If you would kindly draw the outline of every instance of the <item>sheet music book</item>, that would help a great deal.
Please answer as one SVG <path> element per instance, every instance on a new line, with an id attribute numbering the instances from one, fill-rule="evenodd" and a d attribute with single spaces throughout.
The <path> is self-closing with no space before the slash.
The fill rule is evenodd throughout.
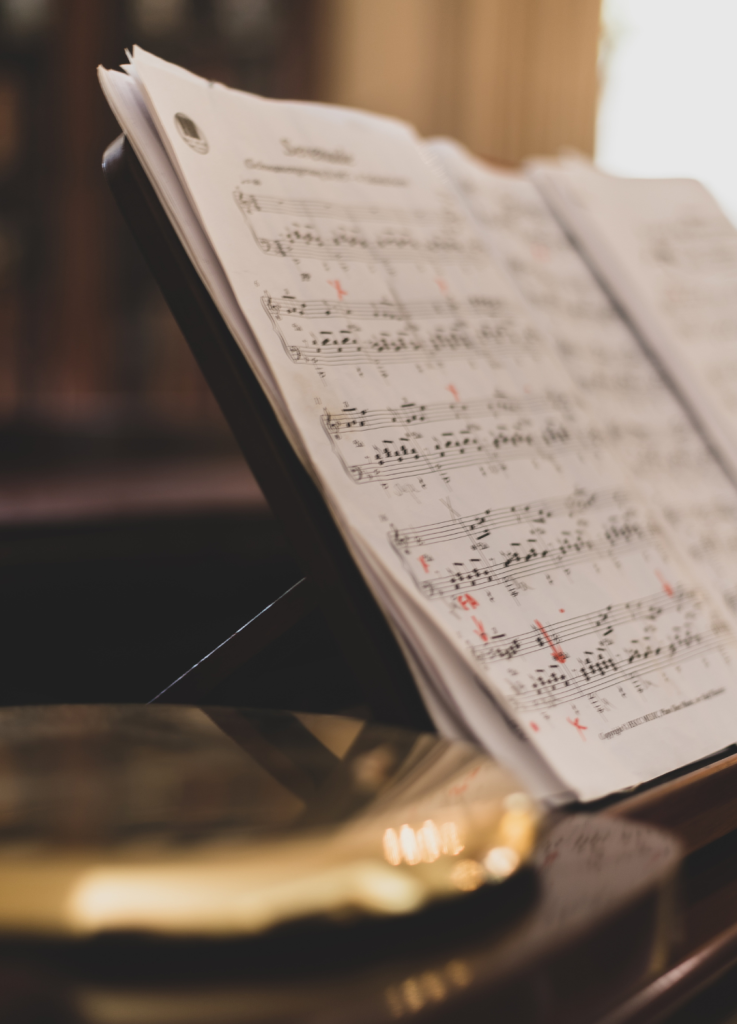
<path id="1" fill-rule="evenodd" d="M 731 479 L 737 484 L 737 355 L 730 344 L 737 332 L 737 293 L 733 285 L 737 268 L 737 232 L 705 187 L 695 180 L 618 178 L 598 171 L 582 158 L 568 158 L 557 163 L 537 161 L 531 169 L 531 176 L 553 210 L 617 302 L 635 326 L 642 342 L 665 374 Z"/>
<path id="2" fill-rule="evenodd" d="M 550 195 L 550 178 L 558 173 L 557 165 L 535 166 L 531 177 L 494 170 L 449 140 L 433 140 L 429 147 L 456 187 L 486 235 L 486 239 L 532 306 L 540 313 L 556 341 L 560 355 L 573 378 L 587 396 L 601 432 L 653 503 L 658 504 L 678 542 L 688 553 L 707 586 L 718 590 L 728 608 L 737 613 L 737 493 L 727 473 L 682 401 L 667 384 L 630 325 L 619 313 L 608 293 L 564 230 L 570 226 L 567 217 L 560 224 L 552 210 L 562 214 L 554 196 L 551 209 L 544 198 Z"/>
<path id="3" fill-rule="evenodd" d="M 300 459 L 314 480 L 404 652 L 420 692 L 441 732 L 475 739 L 542 798 L 590 800 L 654 778 L 733 744 L 737 703 L 737 637 L 719 585 L 669 520 L 680 499 L 645 482 L 616 433 L 648 427 L 646 405 L 618 425 L 616 396 L 603 402 L 585 379 L 618 346 L 629 353 L 621 365 L 655 394 L 667 393 L 600 292 L 574 259 L 543 217 L 542 233 L 561 270 L 534 285 L 610 324 L 583 369 L 570 354 L 544 301 L 535 299 L 504 240 L 460 191 L 436 146 L 426 146 L 411 128 L 391 119 L 324 105 L 267 100 L 209 83 L 135 47 L 126 73 L 99 70 L 103 89 L 194 264 L 268 397 Z M 647 459 L 670 457 L 651 431 Z M 675 422 L 682 409 L 670 396 L 662 398 Z M 569 344 L 583 343 L 583 331 L 573 331 Z M 567 291 L 555 279 L 572 273 Z M 720 487 L 719 467 L 708 464 Z"/>

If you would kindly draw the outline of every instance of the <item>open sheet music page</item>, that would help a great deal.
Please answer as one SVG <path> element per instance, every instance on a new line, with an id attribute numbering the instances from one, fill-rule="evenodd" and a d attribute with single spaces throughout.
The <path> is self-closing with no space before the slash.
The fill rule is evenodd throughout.
<path id="1" fill-rule="evenodd" d="M 531 168 L 533 177 L 553 209 L 632 322 L 688 408 L 733 481 L 737 484 L 737 233 L 708 191 L 698 181 L 678 179 L 629 179 L 603 174 L 582 158 L 572 158 L 558 163 L 538 162 Z"/>
<path id="2" fill-rule="evenodd" d="M 737 615 L 737 492 L 688 414 L 559 225 L 534 184 L 520 174 L 493 170 L 453 142 L 438 139 L 429 146 L 464 198 L 489 242 L 526 298 L 537 309 L 555 339 L 563 361 L 596 412 L 598 426 L 651 499 L 658 506 L 700 571 L 720 593 L 731 610 Z"/>
<path id="3" fill-rule="evenodd" d="M 482 688 L 475 673 L 420 615 L 409 625 L 406 620 L 412 611 L 406 602 L 396 608 L 391 585 L 384 587 L 378 577 L 377 564 L 364 567 L 396 627 L 402 624 L 397 636 L 425 703 L 437 727 L 448 737 L 476 740 L 495 752 L 496 757 L 516 773 L 522 783 L 539 798 L 557 804 L 571 799 L 571 795 L 547 763 Z M 101 68 L 97 70 L 106 97 L 152 182 L 179 236 L 232 333 L 252 365 L 299 453 L 302 443 L 286 407 L 210 243 L 201 226 L 147 110 L 133 76 Z M 452 694 L 444 684 L 447 678 L 454 679 Z"/>
<path id="4" fill-rule="evenodd" d="M 399 122 L 327 106 L 269 101 L 204 81 L 135 49 L 134 70 L 151 115 L 301 437 L 303 457 L 415 667 L 426 649 L 445 663 L 433 681 L 446 705 L 482 740 L 472 709 L 478 697 L 501 709 L 571 790 L 587 800 L 651 778 L 723 748 L 735 739 L 735 636 L 632 488 L 630 479 L 609 451 L 549 337 L 494 259 L 456 195 L 429 163 L 414 133 Z"/>

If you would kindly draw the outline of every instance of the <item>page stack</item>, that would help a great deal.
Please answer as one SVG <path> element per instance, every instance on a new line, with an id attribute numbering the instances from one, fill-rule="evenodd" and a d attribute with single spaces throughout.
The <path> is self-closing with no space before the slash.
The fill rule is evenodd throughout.
<path id="1" fill-rule="evenodd" d="M 326 105 L 268 100 L 211 83 L 136 48 L 123 71 L 99 70 L 103 90 L 182 242 L 329 509 L 404 652 L 426 706 L 441 733 L 478 741 L 542 800 L 591 800 L 640 784 L 718 752 L 737 741 L 737 410 L 737 361 L 725 342 L 736 337 L 737 234 L 695 183 L 630 183 L 607 178 L 580 160 L 535 165 L 526 175 L 494 171 L 449 140 L 422 141 L 411 127 L 388 118 Z"/>

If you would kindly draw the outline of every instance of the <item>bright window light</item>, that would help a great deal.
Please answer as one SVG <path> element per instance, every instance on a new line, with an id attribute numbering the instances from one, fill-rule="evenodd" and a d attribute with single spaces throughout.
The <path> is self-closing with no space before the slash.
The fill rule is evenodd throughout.
<path id="1" fill-rule="evenodd" d="M 596 162 L 602 169 L 619 174 L 649 177 L 695 177 L 710 189 L 732 220 L 737 224 L 737 0 L 603 0 L 602 89 L 597 128 Z"/>

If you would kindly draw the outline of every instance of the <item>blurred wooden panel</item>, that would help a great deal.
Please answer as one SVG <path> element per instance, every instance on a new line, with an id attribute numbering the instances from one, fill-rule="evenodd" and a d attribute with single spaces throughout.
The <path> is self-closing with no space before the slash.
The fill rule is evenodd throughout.
<path id="1" fill-rule="evenodd" d="M 326 100 L 387 113 L 413 121 L 423 131 L 431 130 L 437 101 L 436 62 L 438 48 L 437 27 L 443 0 L 325 0 L 319 7 L 318 45 L 322 51 L 317 62 L 319 94 Z"/>
<path id="2" fill-rule="evenodd" d="M 95 69 L 98 63 L 115 68 L 132 42 L 205 76 L 267 95 L 308 96 L 312 69 L 312 0 L 104 0 L 0 0 L 0 427 L 12 420 L 86 424 L 93 433 L 115 419 L 123 433 L 133 420 L 148 424 L 151 431 L 179 429 L 189 438 L 194 427 L 203 436 L 228 431 L 193 358 L 164 305 L 149 272 L 115 206 L 100 171 L 101 153 L 119 129 L 99 89 Z"/>
<path id="3" fill-rule="evenodd" d="M 54 198 L 49 235 L 52 245 L 43 350 L 35 375 L 34 389 L 48 405 L 66 413 L 82 413 L 99 404 L 104 393 L 112 390 L 113 357 L 110 291 L 109 207 L 97 160 L 107 115 L 95 91 L 94 71 L 107 28 L 105 7 L 94 0 L 63 0 L 60 11 L 56 61 L 57 83 L 53 99 L 55 162 L 53 180 L 48 183 Z"/>
<path id="4" fill-rule="evenodd" d="M 500 162 L 516 163 L 530 155 L 556 153 L 562 145 L 593 153 L 597 87 L 596 63 L 599 33 L 600 0 L 320 0 L 318 7 L 318 92 L 321 99 L 357 106 L 401 117 L 413 122 L 423 134 L 444 133 L 454 135 L 481 154 Z"/>
<path id="5" fill-rule="evenodd" d="M 21 311 L 16 289 L 12 287 L 14 281 L 4 281 L 2 271 L 4 240 L 0 230 L 0 421 L 14 414 L 18 406 L 20 389 L 19 372 L 21 337 Z"/>
<path id="6" fill-rule="evenodd" d="M 600 29 L 600 0 L 536 0 L 529 4 L 529 47 L 525 57 L 530 75 L 523 78 L 525 89 L 525 128 L 523 132 L 521 157 L 533 153 L 554 153 L 562 146 L 572 146 L 593 156 L 597 99 L 597 58 Z"/>

